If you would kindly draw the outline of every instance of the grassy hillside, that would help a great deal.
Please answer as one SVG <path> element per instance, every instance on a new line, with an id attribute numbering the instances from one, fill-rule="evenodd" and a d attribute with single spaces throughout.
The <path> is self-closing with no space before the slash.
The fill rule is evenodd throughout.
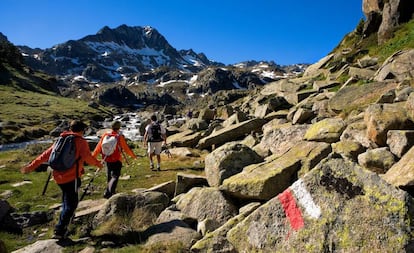
<path id="1" fill-rule="evenodd" d="M 0 74 L 0 144 L 23 141 L 38 138 L 48 134 L 61 120 L 80 119 L 87 121 L 94 119 L 101 119 L 109 115 L 110 111 L 104 108 L 93 108 L 88 106 L 88 102 L 83 100 L 63 97 L 56 92 L 57 87 L 53 78 L 41 73 L 28 73 L 23 69 L 17 69 L 7 65 Z"/>
<path id="2" fill-rule="evenodd" d="M 377 34 L 375 33 L 365 38 L 362 33 L 362 29 L 365 21 L 361 20 L 356 29 L 352 32 L 346 35 L 337 47 L 331 52 L 336 53 L 349 51 L 346 55 L 347 59 L 352 62 L 364 55 L 367 55 L 378 58 L 379 63 L 383 63 L 386 59 L 399 50 L 410 49 L 414 48 L 414 18 L 410 22 L 402 24 L 394 31 L 393 37 L 380 46 L 377 42 Z"/>
<path id="3" fill-rule="evenodd" d="M 88 105 L 88 101 L 84 101 L 79 99 L 67 98 L 60 95 L 59 88 L 67 85 L 53 77 L 41 72 L 37 72 L 24 65 L 22 56 L 20 52 L 14 45 L 9 42 L 5 36 L 0 36 L 0 144 L 15 142 L 19 142 L 38 138 L 48 134 L 52 130 L 59 124 L 61 120 L 81 119 L 87 121 L 94 119 L 101 119 L 109 115 L 110 111 L 104 108 L 93 108 Z"/>

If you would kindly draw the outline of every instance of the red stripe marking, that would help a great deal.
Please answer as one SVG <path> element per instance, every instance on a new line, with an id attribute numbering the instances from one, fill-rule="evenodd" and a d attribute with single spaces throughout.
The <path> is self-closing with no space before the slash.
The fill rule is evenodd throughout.
<path id="1" fill-rule="evenodd" d="M 278 198 L 280 202 L 281 203 L 285 213 L 290 222 L 292 228 L 297 231 L 298 230 L 304 226 L 304 221 L 302 216 L 301 211 L 298 207 L 292 193 L 289 188 L 282 193 L 278 195 Z"/>

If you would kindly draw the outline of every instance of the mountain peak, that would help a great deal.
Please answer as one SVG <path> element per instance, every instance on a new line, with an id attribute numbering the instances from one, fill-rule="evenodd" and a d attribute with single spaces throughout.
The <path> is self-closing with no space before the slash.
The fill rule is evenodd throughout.
<path id="1" fill-rule="evenodd" d="M 78 40 L 70 40 L 51 49 L 44 50 L 42 54 L 33 55 L 30 60 L 34 66 L 47 73 L 62 76 L 82 76 L 90 81 L 101 81 L 106 82 L 117 81 L 130 75 L 139 72 L 147 72 L 162 66 L 167 66 L 173 68 L 180 69 L 187 72 L 196 72 L 205 67 L 214 64 L 203 54 L 198 54 L 191 50 L 180 52 L 170 45 L 163 35 L 159 33 L 156 29 L 150 26 L 128 26 L 123 24 L 113 29 L 107 26 L 102 27 L 95 35 L 88 35 Z M 25 53 L 29 55 L 31 50 L 24 49 Z"/>
<path id="2" fill-rule="evenodd" d="M 0 32 L 0 42 L 9 42 L 7 37 L 3 34 Z"/>

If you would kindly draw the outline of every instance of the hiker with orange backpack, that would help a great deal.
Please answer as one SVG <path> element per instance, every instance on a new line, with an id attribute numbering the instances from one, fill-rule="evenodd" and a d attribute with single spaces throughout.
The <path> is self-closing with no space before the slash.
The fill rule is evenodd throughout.
<path id="1" fill-rule="evenodd" d="M 107 170 L 107 185 L 106 189 L 104 193 L 104 198 L 109 198 L 116 193 L 116 189 L 122 166 L 122 157 L 121 155 L 124 150 L 132 158 L 136 159 L 137 157 L 127 144 L 125 137 L 120 133 L 121 123 L 120 121 L 114 121 L 111 126 L 112 132 L 104 133 L 100 139 L 92 154 L 94 158 L 101 154 L 102 158 L 106 164 Z"/>
<path id="2" fill-rule="evenodd" d="M 33 171 L 46 162 L 53 170 L 53 178 L 60 188 L 62 192 L 62 207 L 58 223 L 55 227 L 53 239 L 63 239 L 67 237 L 67 229 L 77 207 L 79 201 L 78 194 L 78 190 L 81 184 L 80 178 L 84 173 L 84 162 L 102 169 L 103 165 L 99 160 L 92 156 L 87 142 L 83 137 L 84 132 L 87 127 L 87 125 L 80 121 L 75 120 L 70 123 L 70 130 L 63 132 L 55 143 L 29 164 L 21 168 L 21 172 L 26 174 Z M 60 144 L 63 147 L 62 151 L 69 145 L 61 144 L 60 143 L 67 143 L 71 142 L 71 148 L 75 155 L 71 156 L 67 155 L 69 151 L 59 153 L 61 152 L 55 148 Z"/>

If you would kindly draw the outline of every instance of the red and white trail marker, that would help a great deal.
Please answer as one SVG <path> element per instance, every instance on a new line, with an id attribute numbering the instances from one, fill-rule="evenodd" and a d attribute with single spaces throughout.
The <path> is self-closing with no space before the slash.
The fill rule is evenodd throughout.
<path id="1" fill-rule="evenodd" d="M 297 230 L 301 229 L 304 225 L 304 221 L 300 207 L 304 207 L 305 214 L 317 220 L 321 215 L 320 207 L 315 204 L 312 197 L 306 188 L 302 180 L 300 179 L 282 193 L 277 196 L 291 225 L 292 229 Z M 295 202 L 297 198 L 298 203 Z"/>

